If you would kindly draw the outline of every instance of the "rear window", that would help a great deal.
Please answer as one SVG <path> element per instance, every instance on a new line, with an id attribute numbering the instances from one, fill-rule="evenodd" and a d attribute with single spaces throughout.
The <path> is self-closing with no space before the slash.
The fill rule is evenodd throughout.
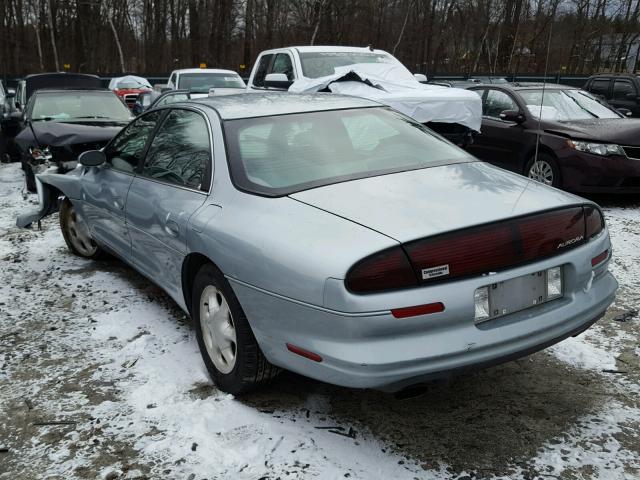
<path id="1" fill-rule="evenodd" d="M 239 75 L 232 73 L 214 73 L 202 72 L 200 73 L 184 73 L 180 75 L 178 88 L 188 90 L 195 93 L 207 93 L 212 88 L 245 88 L 244 82 Z"/>
<path id="2" fill-rule="evenodd" d="M 369 108 L 295 114 L 225 121 L 225 134 L 229 152 L 230 168 L 234 183 L 243 190 L 269 196 L 279 196 L 315 187 L 343 181 L 446 164 L 474 161 L 473 157 L 433 133 L 425 127 L 389 109 Z"/>

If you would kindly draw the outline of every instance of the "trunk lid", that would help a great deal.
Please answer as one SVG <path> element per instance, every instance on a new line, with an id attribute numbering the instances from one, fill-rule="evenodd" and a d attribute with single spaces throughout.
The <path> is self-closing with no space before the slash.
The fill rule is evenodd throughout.
<path id="1" fill-rule="evenodd" d="M 291 198 L 367 227 L 403 243 L 446 232 L 540 211 L 588 202 L 577 196 L 531 181 L 527 178 L 481 162 L 469 162 L 435 167 L 343 182 L 291 194 Z"/>

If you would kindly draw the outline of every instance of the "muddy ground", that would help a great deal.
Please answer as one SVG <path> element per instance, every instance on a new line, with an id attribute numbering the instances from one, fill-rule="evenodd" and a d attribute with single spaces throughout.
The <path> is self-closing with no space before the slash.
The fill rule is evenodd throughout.
<path id="1" fill-rule="evenodd" d="M 42 230 L 19 230 L 11 226 L 13 216 L 36 200 L 20 196 L 20 173 L 15 167 L 0 166 L 0 247 L 0 479 L 182 478 L 186 479 L 241 478 L 569 478 L 640 479 L 640 318 L 632 311 L 640 306 L 638 283 L 640 271 L 640 204 L 630 199 L 598 198 L 604 204 L 618 258 L 611 268 L 622 283 L 618 299 L 596 326 L 564 346 L 483 371 L 430 385 L 419 397 L 400 399 L 388 394 L 335 387 L 286 372 L 268 388 L 239 400 L 216 391 L 203 373 L 190 321 L 162 291 L 116 259 L 92 263 L 72 256 L 63 244 L 55 215 L 42 223 Z"/>

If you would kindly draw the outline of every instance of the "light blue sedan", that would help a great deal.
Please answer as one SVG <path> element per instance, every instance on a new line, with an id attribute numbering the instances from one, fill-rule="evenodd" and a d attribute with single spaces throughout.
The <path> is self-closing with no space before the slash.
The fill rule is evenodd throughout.
<path id="1" fill-rule="evenodd" d="M 117 256 L 164 289 L 193 318 L 202 357 L 217 387 L 230 393 L 243 393 L 272 378 L 282 368 L 338 385 L 396 391 L 440 377 L 517 358 L 579 333 L 601 317 L 613 300 L 618 284 L 607 268 L 612 253 L 609 235 L 600 209 L 591 202 L 479 161 L 404 115 L 368 100 L 336 95 L 255 94 L 201 99 L 152 110 L 134 120 L 102 150 L 82 153 L 78 168 L 66 175 L 41 173 L 38 178 L 41 210 L 17 219 L 23 227 L 59 209 L 62 234 L 74 254 L 93 259 L 107 252 Z"/>

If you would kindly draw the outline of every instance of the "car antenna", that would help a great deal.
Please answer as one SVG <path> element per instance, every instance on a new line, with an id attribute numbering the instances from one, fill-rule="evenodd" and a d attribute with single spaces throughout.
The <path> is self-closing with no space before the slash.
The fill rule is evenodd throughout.
<path id="1" fill-rule="evenodd" d="M 543 108 L 547 80 L 548 66 L 550 51 L 551 38 L 552 36 L 553 22 L 549 22 L 550 28 L 547 46 L 544 75 L 543 83 L 542 88 L 542 93 L 539 112 L 537 125 L 536 140 L 536 145 L 534 159 L 534 163 L 537 162 L 539 149 L 540 137 L 541 120 Z"/>
<path id="2" fill-rule="evenodd" d="M 545 63 L 544 77 L 542 89 L 542 94 L 537 124 L 535 153 L 534 156 L 534 163 L 538 161 L 538 156 L 540 139 L 541 119 L 545 93 L 548 68 L 548 64 L 552 34 L 553 22 L 550 22 L 550 26 Z M 531 183 L 532 180 L 527 173 L 527 183 L 518 197 L 512 208 L 512 213 L 514 212 L 521 198 Z"/>

